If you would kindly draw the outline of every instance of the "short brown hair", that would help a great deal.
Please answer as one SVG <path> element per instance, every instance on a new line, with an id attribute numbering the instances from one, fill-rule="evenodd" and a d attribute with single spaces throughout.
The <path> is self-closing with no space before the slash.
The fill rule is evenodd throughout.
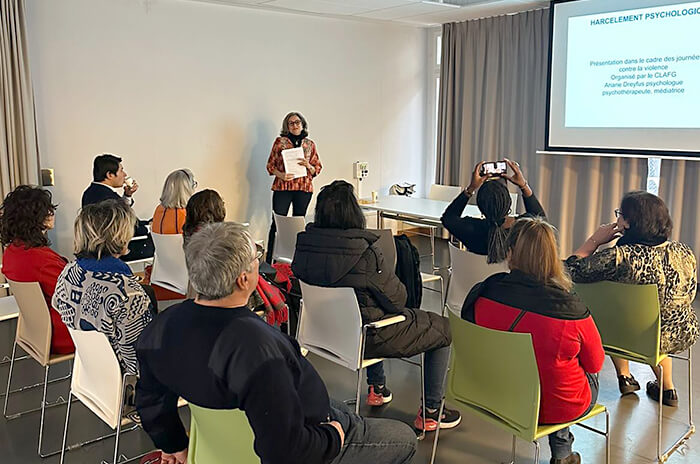
<path id="1" fill-rule="evenodd" d="M 130 207 L 121 199 L 109 199 L 98 203 L 87 205 L 81 209 L 75 221 L 74 228 L 74 250 L 76 257 L 98 259 L 108 256 L 121 255 L 125 250 L 134 234 L 137 217 Z"/>
<path id="2" fill-rule="evenodd" d="M 669 211 L 662 199 L 657 196 L 645 191 L 633 191 L 626 194 L 621 201 L 620 212 L 623 218 L 629 223 L 630 227 L 624 234 L 632 241 L 654 241 L 663 242 L 667 240 L 671 234 L 673 226 Z"/>
<path id="3" fill-rule="evenodd" d="M 210 189 L 206 189 L 192 195 L 186 205 L 186 218 L 183 227 L 183 236 L 186 239 L 197 231 L 203 224 L 223 222 L 226 216 L 226 212 L 224 202 L 220 195 L 214 190 Z"/>
<path id="4" fill-rule="evenodd" d="M 541 283 L 556 286 L 569 292 L 572 287 L 572 282 L 559 255 L 556 229 L 542 218 L 536 218 L 521 218 L 512 226 L 507 241 L 507 247 L 509 251 L 508 264 L 510 268 L 519 270 L 531 276 Z"/>
<path id="5" fill-rule="evenodd" d="M 297 112 L 290 112 L 284 117 L 280 133 L 280 136 L 289 136 L 288 120 L 293 116 L 297 116 L 301 121 L 302 125 L 302 129 L 301 136 L 304 137 L 308 137 L 308 126 L 307 121 L 301 113 Z"/>

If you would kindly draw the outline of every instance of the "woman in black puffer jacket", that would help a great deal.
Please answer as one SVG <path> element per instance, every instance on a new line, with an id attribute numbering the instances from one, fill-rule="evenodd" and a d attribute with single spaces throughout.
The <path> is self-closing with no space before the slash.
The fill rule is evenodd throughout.
<path id="1" fill-rule="evenodd" d="M 314 222 L 298 235 L 292 270 L 299 279 L 311 285 L 330 287 L 350 287 L 355 290 L 364 324 L 400 314 L 407 318 L 404 322 L 368 332 L 365 354 L 367 358 L 378 357 L 408 357 L 425 352 L 425 372 L 426 420 L 423 420 L 421 408 L 414 423 L 416 428 L 431 431 L 437 428 L 439 406 L 444 392 L 444 380 L 449 358 L 451 336 L 447 319 L 435 313 L 405 308 L 406 290 L 376 244 L 378 236 L 365 228 L 365 218 L 354 195 L 353 186 L 344 181 L 338 180 L 321 189 L 317 199 Z M 367 404 L 378 407 L 392 400 L 392 394 L 386 386 L 382 362 L 367 368 L 368 392 Z M 455 427 L 461 421 L 460 412 L 444 409 L 441 428 Z"/>

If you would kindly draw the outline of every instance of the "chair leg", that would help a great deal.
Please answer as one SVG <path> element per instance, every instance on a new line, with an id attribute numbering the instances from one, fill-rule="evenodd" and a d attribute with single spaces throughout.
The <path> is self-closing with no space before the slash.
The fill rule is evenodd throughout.
<path id="1" fill-rule="evenodd" d="M 362 369 L 358 369 L 357 380 L 357 385 L 355 403 L 355 413 L 359 416 L 360 398 L 361 383 L 362 377 Z"/>
<path id="2" fill-rule="evenodd" d="M 606 407 L 605 413 L 606 419 L 605 439 L 606 441 L 606 464 L 610 464 L 610 431 L 609 427 L 610 421 L 609 416 L 609 412 Z"/>
<path id="3" fill-rule="evenodd" d="M 658 414 L 657 437 L 657 456 L 659 462 L 664 462 L 666 459 L 662 459 L 661 448 L 662 431 L 663 415 L 663 368 L 661 364 L 659 364 L 659 386 L 658 409 Z"/>
<path id="4" fill-rule="evenodd" d="M 695 427 L 693 423 L 692 414 L 692 350 L 689 349 L 687 358 L 672 356 L 673 358 L 682 360 L 688 362 L 688 425 L 685 432 L 675 440 L 673 444 L 662 454 L 660 452 L 660 443 L 657 447 L 658 458 L 659 462 L 665 462 L 670 456 L 674 452 L 682 446 L 686 441 L 695 431 Z M 663 391 L 660 384 L 660 402 L 662 399 Z M 663 418 L 660 414 L 660 420 Z M 663 368 L 661 372 L 663 375 Z M 659 440 L 661 436 L 659 433 Z"/>
<path id="5" fill-rule="evenodd" d="M 13 371 L 17 345 L 16 340 L 13 345 L 13 348 L 10 362 L 10 366 L 8 376 L 7 386 L 5 394 L 4 404 L 3 411 L 3 415 L 7 420 L 7 414 L 8 398 L 9 400 L 11 382 Z"/>
<path id="6" fill-rule="evenodd" d="M 437 269 L 435 265 L 435 233 L 436 229 L 434 227 L 430 227 L 431 250 L 431 260 L 432 268 L 433 272 Z"/>
<path id="7" fill-rule="evenodd" d="M 535 449 L 535 457 L 534 462 L 535 464 L 539 464 L 539 458 L 540 450 L 540 446 L 538 441 L 534 441 Z"/>
<path id="8" fill-rule="evenodd" d="M 60 464 L 64 463 L 67 439 L 68 428 L 72 398 L 72 389 L 69 394 L 67 405 L 66 419 L 64 426 L 64 432 L 63 436 L 62 445 L 60 453 Z"/>
<path id="9" fill-rule="evenodd" d="M 437 448 L 439 436 L 442 415 L 445 403 L 445 398 L 444 395 L 438 412 L 438 425 L 435 434 L 432 451 L 431 457 L 430 464 L 434 464 Z M 423 418 L 423 429 L 425 429 L 425 415 Z"/>
<path id="10" fill-rule="evenodd" d="M 49 369 L 50 365 L 45 365 L 45 374 L 44 379 L 43 392 L 41 404 L 41 409 L 40 424 L 38 442 L 38 455 L 43 458 L 42 451 L 42 445 L 44 422 L 45 418 L 46 400 L 47 389 L 48 383 Z"/>
<path id="11" fill-rule="evenodd" d="M 119 443 L 124 404 L 125 400 L 126 386 L 126 375 L 123 377 L 122 388 L 120 406 L 115 438 L 115 444 L 114 451 L 113 464 L 117 464 L 119 455 L 118 456 Z"/>
<path id="12" fill-rule="evenodd" d="M 424 376 L 425 372 L 424 363 L 425 354 L 424 352 L 420 354 L 420 366 L 421 388 L 421 402 L 422 414 L 424 425 L 422 429 L 420 434 L 417 439 L 420 441 L 424 439 L 426 434 L 425 427 L 426 410 L 425 387 L 425 383 Z"/>
<path id="13" fill-rule="evenodd" d="M 515 464 L 516 454 L 516 444 L 517 438 L 514 434 L 512 440 L 512 455 L 510 464 Z"/>

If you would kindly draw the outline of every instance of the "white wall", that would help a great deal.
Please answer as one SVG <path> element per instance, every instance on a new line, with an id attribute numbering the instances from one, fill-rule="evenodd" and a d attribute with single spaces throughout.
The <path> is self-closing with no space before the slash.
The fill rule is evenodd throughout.
<path id="1" fill-rule="evenodd" d="M 427 31 L 418 28 L 278 13 L 182 0 L 27 0 L 29 53 L 35 91 L 42 166 L 55 168 L 55 200 L 60 203 L 54 240 L 61 253 L 71 254 L 72 225 L 81 195 L 91 179 L 91 161 L 96 154 L 110 152 L 123 156 L 126 171 L 141 183 L 134 207 L 141 218 L 151 218 L 167 172 L 189 166 L 197 177 L 200 187 L 216 188 L 226 200 L 228 219 L 251 222 L 255 236 L 265 239 L 270 215 L 270 180 L 264 166 L 284 114 L 291 109 L 301 111 L 309 121 L 310 137 L 315 140 L 325 169 L 315 182 L 316 189 L 336 178 L 352 179 L 351 162 L 362 159 L 370 162 L 371 174 L 362 190 L 385 192 L 392 183 L 405 181 L 424 183 Z"/>

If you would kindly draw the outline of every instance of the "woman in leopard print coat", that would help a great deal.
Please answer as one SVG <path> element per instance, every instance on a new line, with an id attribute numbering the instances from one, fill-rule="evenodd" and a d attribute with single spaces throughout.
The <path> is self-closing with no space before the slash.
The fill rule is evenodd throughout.
<path id="1" fill-rule="evenodd" d="M 659 197 L 646 192 L 636 191 L 625 195 L 619 208 L 615 211 L 617 222 L 601 226 L 566 262 L 572 278 L 575 282 L 593 282 L 605 280 L 636 284 L 657 284 L 661 315 L 661 329 L 660 352 L 667 354 L 673 354 L 687 350 L 697 341 L 699 334 L 698 320 L 692 307 L 697 285 L 697 264 L 692 250 L 685 244 L 668 240 L 673 226 L 667 207 Z M 628 361 L 612 357 L 618 376 L 619 388 L 623 395 L 639 390 L 639 384 L 630 373 Z M 669 357 L 660 363 L 663 368 L 664 404 L 675 406 L 678 402 L 672 379 L 672 361 Z M 647 393 L 654 399 L 658 399 L 658 380 L 647 383 Z M 615 246 L 596 252 L 600 245 L 609 242 L 620 236 Z M 653 369 L 658 379 L 659 369 Z"/>

